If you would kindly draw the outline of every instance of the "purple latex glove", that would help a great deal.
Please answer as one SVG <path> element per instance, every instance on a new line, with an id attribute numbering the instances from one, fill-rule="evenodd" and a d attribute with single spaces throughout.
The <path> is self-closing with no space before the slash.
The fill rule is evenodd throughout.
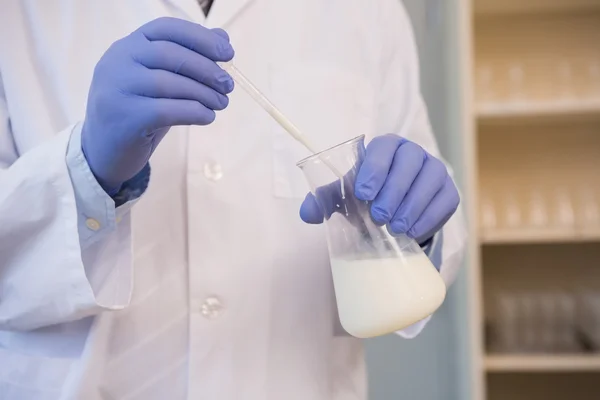
<path id="1" fill-rule="evenodd" d="M 367 147 L 365 158 L 357 174 L 354 191 L 358 199 L 371 202 L 371 217 L 377 225 L 387 225 L 392 234 L 406 234 L 422 244 L 428 241 L 447 222 L 457 209 L 460 199 L 458 191 L 443 162 L 429 154 L 420 146 L 396 135 L 391 134 L 374 138 Z M 300 209 L 300 216 L 305 223 L 317 224 L 323 222 L 324 216 L 313 194 L 308 194 Z M 318 190 L 339 190 L 339 183 L 335 182 Z M 332 210 L 326 210 L 327 215 L 335 211 L 332 204 Z M 321 206 L 327 208 L 326 204 Z"/>
<path id="2" fill-rule="evenodd" d="M 215 110 L 222 110 L 228 106 L 228 95 L 233 89 L 233 79 L 215 62 L 232 60 L 234 53 L 228 35 L 221 29 L 208 29 L 195 23 L 173 18 L 159 18 L 144 25 L 134 32 L 114 43 L 102 57 L 96 66 L 88 97 L 87 112 L 82 131 L 82 149 L 90 167 L 101 186 L 111 195 L 118 191 L 122 184 L 135 176 L 142 170 L 170 127 L 180 125 L 208 125 L 215 119 Z"/>

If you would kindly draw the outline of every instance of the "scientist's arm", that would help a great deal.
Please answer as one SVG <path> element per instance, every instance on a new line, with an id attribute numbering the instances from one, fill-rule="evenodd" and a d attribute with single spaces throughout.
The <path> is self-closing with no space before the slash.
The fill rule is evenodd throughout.
<path id="1" fill-rule="evenodd" d="M 233 88 L 232 79 L 214 62 L 231 60 L 233 52 L 224 31 L 207 29 L 186 21 L 163 18 L 149 23 L 112 45 L 97 64 L 89 94 L 85 122 L 71 126 L 51 140 L 23 154 L 19 154 L 17 143 L 22 132 L 13 132 L 10 121 L 10 95 L 0 76 L 0 330 L 29 330 L 79 319 L 107 310 L 120 309 L 128 305 L 131 294 L 132 271 L 131 232 L 128 210 L 147 186 L 149 177 L 148 159 L 172 125 L 206 125 L 214 120 L 214 112 L 227 106 L 227 94 Z"/>
<path id="2" fill-rule="evenodd" d="M 121 224 L 116 224 L 117 212 L 112 201 L 97 184 L 75 148 L 69 145 L 72 131 L 79 128 L 70 127 L 50 141 L 19 157 L 9 118 L 9 110 L 2 80 L 0 74 L 0 330 L 26 330 L 84 317 L 105 308 L 113 309 L 125 306 L 129 300 L 130 278 L 130 237 L 128 216 L 124 208 Z M 68 163 L 70 158 L 74 175 L 72 180 Z M 102 277 L 97 273 L 104 271 L 106 276 Z M 76 179 L 78 190 L 73 186 Z"/>

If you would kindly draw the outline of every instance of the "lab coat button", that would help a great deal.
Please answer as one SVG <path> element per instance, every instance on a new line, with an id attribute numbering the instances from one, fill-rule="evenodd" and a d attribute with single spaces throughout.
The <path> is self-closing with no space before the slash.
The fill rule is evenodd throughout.
<path id="1" fill-rule="evenodd" d="M 201 306 L 201 312 L 204 317 L 208 319 L 215 319 L 219 317 L 223 311 L 223 307 L 220 301 L 215 297 L 207 297 Z"/>
<path id="2" fill-rule="evenodd" d="M 95 231 L 96 231 L 100 229 L 100 224 L 97 220 L 90 218 L 89 217 L 86 221 L 86 225 L 90 230 Z"/>
<path id="3" fill-rule="evenodd" d="M 207 162 L 204 166 L 204 174 L 207 179 L 212 181 L 215 182 L 221 179 L 223 176 L 222 168 L 220 164 L 213 162 Z"/>

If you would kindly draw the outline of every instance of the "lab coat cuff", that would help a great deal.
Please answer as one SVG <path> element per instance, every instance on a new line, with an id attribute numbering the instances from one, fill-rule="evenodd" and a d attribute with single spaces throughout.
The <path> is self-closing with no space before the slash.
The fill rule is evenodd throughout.
<path id="1" fill-rule="evenodd" d="M 135 176 L 121 185 L 120 189 L 115 195 L 111 196 L 115 203 L 117 210 L 117 214 L 121 215 L 127 212 L 132 206 L 145 192 L 148 187 L 151 173 L 150 165 L 148 162 L 141 171 Z"/>
<path id="2" fill-rule="evenodd" d="M 74 190 L 78 217 L 78 230 L 81 248 L 85 249 L 92 245 L 116 230 L 117 225 L 123 217 L 131 208 L 139 198 L 147 186 L 147 180 L 145 181 L 146 186 L 136 191 L 137 197 L 132 197 L 120 207 L 115 207 L 115 202 L 98 183 L 89 166 L 81 148 L 81 133 L 82 123 L 73 126 L 67 148 L 66 161 L 69 173 Z"/>

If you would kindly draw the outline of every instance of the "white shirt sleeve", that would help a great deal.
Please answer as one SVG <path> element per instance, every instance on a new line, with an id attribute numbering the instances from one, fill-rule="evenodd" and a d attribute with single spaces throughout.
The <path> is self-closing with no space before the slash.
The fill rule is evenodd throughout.
<path id="1" fill-rule="evenodd" d="M 385 0 L 379 3 L 378 16 L 382 31 L 378 34 L 381 41 L 378 108 L 379 112 L 378 129 L 382 134 L 395 133 L 418 144 L 435 157 L 443 161 L 430 125 L 426 107 L 421 94 L 418 56 L 410 20 L 401 2 L 394 0 Z M 453 283 L 462 263 L 466 245 L 466 227 L 461 206 L 435 237 L 425 251 L 440 273 L 447 287 Z M 414 338 L 421 332 L 431 317 L 427 318 L 397 333 L 404 338 Z M 446 163 L 449 173 L 453 176 L 452 168 Z"/>
<path id="2" fill-rule="evenodd" d="M 27 330 L 76 320 L 107 310 L 120 309 L 127 306 L 131 297 L 132 271 L 131 232 L 129 214 L 130 203 L 116 209 L 111 198 L 104 193 L 89 170 L 78 144 L 80 126 L 71 126 L 51 140 L 19 156 L 11 130 L 8 110 L 0 78 L 0 330 Z"/>

